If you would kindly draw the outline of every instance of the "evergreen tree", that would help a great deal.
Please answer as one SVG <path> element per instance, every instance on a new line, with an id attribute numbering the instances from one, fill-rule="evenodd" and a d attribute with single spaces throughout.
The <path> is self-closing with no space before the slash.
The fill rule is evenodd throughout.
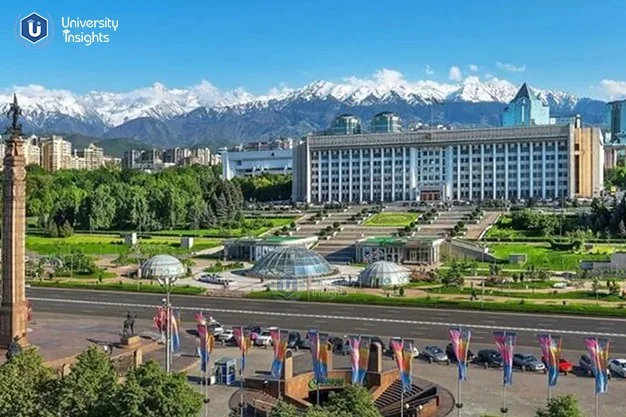
<path id="1" fill-rule="evenodd" d="M 566 396 L 560 396 L 549 399 L 546 407 L 538 410 L 535 417 L 583 417 L 583 415 L 579 408 L 578 401 L 571 394 Z"/>

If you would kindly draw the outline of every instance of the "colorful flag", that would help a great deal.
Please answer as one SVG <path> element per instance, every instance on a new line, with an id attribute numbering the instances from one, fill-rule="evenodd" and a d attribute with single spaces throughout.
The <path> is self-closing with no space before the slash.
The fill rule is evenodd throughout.
<path id="1" fill-rule="evenodd" d="M 319 370 L 319 374 L 317 379 L 318 383 L 326 383 L 328 376 L 328 372 L 329 356 L 332 355 L 332 349 L 330 346 L 329 337 L 329 333 L 319 333 L 319 361 L 318 366 Z"/>
<path id="2" fill-rule="evenodd" d="M 539 334 L 537 339 L 541 349 L 544 362 L 548 369 L 548 385 L 552 387 L 557 385 L 559 373 L 559 367 L 561 352 L 561 337 L 548 334 Z"/>
<path id="3" fill-rule="evenodd" d="M 391 339 L 390 344 L 391 350 L 392 350 L 402 384 L 405 391 L 407 390 L 407 381 L 410 388 L 410 374 L 407 380 L 406 370 L 405 368 L 406 366 L 406 362 L 404 358 L 404 342 L 403 338 L 395 337 Z M 412 351 L 412 345 L 411 348 Z M 411 355 L 408 356 L 411 357 Z"/>
<path id="4" fill-rule="evenodd" d="M 320 354 L 319 331 L 317 330 L 311 330 L 307 333 L 307 337 L 309 341 L 312 360 L 312 368 L 315 376 L 316 382 L 319 378 L 319 358 Z"/>
<path id="5" fill-rule="evenodd" d="M 516 342 L 517 334 L 513 332 L 493 332 L 493 339 L 503 359 L 503 383 L 506 387 L 512 385 L 513 362 L 514 348 Z"/>
<path id="6" fill-rule="evenodd" d="M 177 317 L 180 314 L 176 314 L 172 310 L 170 314 L 171 318 L 171 344 L 172 352 L 176 352 L 180 350 L 180 339 L 178 323 Z"/>
<path id="7" fill-rule="evenodd" d="M 252 342 L 251 337 L 251 330 L 240 326 L 233 328 L 233 334 L 236 342 L 240 350 L 241 354 L 241 370 L 242 374 L 245 371 L 246 359 L 248 352 L 251 347 Z"/>
<path id="8" fill-rule="evenodd" d="M 412 384 L 412 363 L 413 355 L 412 357 L 413 347 L 413 340 L 404 339 L 403 344 L 403 351 L 402 349 L 403 357 L 403 370 L 401 373 L 401 377 L 404 390 L 406 392 L 410 391 Z"/>
<path id="9" fill-rule="evenodd" d="M 354 384 L 359 384 L 360 359 L 360 346 L 361 336 L 357 335 L 350 335 L 349 338 L 352 376 L 351 383 Z"/>
<path id="10" fill-rule="evenodd" d="M 595 394 L 601 394 L 606 393 L 608 389 L 608 358 L 610 341 L 607 339 L 599 339 L 595 337 L 586 337 L 585 341 L 592 364 L 593 370 L 595 377 Z"/>
<path id="11" fill-rule="evenodd" d="M 272 364 L 271 373 L 272 376 L 277 379 L 280 379 L 282 375 L 282 370 L 288 345 L 289 333 L 288 331 L 276 329 L 272 329 L 270 332 L 274 349 L 274 359 Z"/>
<path id="12" fill-rule="evenodd" d="M 367 373 L 369 362 L 369 356 L 371 345 L 371 337 L 367 336 L 362 336 L 360 340 L 359 349 L 359 360 L 358 383 L 363 385 L 365 377 Z"/>
<path id="13" fill-rule="evenodd" d="M 458 380 L 467 380 L 468 358 L 469 348 L 471 336 L 471 332 L 469 329 L 457 328 L 450 328 L 449 331 L 450 338 L 455 356 L 456 356 L 458 368 Z"/>

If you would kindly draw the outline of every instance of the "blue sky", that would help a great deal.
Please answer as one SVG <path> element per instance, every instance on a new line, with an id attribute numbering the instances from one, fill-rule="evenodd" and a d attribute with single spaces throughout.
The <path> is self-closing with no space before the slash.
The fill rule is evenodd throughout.
<path id="1" fill-rule="evenodd" d="M 538 87 L 566 90 L 582 95 L 602 97 L 612 89 L 626 88 L 626 84 L 602 84 L 602 80 L 626 81 L 626 10 L 623 0 L 582 1 L 576 0 L 527 0 L 523 2 L 480 0 L 397 0 L 392 2 L 307 0 L 155 1 L 138 0 L 80 1 L 4 1 L 0 18 L 0 42 L 3 58 L 0 68 L 0 88 L 29 84 L 41 84 L 48 88 L 62 88 L 81 93 L 91 90 L 126 91 L 159 81 L 170 87 L 185 87 L 206 80 L 221 89 L 243 88 L 257 95 L 282 84 L 295 88 L 317 79 L 336 81 L 352 76 L 364 78 L 383 68 L 398 70 L 409 80 L 426 79 L 449 83 L 450 67 L 459 67 L 461 78 L 471 73 L 469 65 L 477 65 L 480 78 L 491 75 L 518 83 L 526 80 Z M 88 19 L 110 18 L 119 20 L 118 31 L 110 33 L 111 43 L 88 46 L 63 43 L 61 17 Z M 16 21 L 34 11 L 52 18 L 52 37 L 39 46 L 29 46 L 15 34 Z M 435 73 L 426 75 L 427 65 Z"/>

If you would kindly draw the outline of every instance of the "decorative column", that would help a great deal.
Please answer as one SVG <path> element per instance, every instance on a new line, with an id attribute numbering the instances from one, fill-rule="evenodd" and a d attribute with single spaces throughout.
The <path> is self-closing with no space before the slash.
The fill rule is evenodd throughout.
<path id="1" fill-rule="evenodd" d="M 4 183 L 2 257 L 2 300 L 0 306 L 0 347 L 7 348 L 13 341 L 17 341 L 20 345 L 27 345 L 27 305 L 25 295 L 25 181 L 26 173 L 25 168 L 24 141 L 21 137 L 21 126 L 18 122 L 21 110 L 14 94 L 14 100 L 10 107 L 9 116 L 13 121 L 7 132 L 10 138 L 6 141 L 6 151 L 3 162 L 4 170 Z"/>

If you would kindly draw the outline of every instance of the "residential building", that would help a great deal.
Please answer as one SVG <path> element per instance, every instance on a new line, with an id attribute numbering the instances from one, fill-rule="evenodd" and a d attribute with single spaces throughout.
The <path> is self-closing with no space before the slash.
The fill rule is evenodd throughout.
<path id="1" fill-rule="evenodd" d="M 402 131 L 401 120 L 399 116 L 393 113 L 389 112 L 381 112 L 372 118 L 371 131 L 373 133 L 398 133 Z"/>
<path id="2" fill-rule="evenodd" d="M 81 169 L 79 170 L 87 169 L 87 163 L 85 157 L 81 156 L 78 155 L 78 151 L 75 149 L 73 152 L 71 159 L 71 169 Z"/>
<path id="3" fill-rule="evenodd" d="M 531 90 L 525 82 L 521 87 L 512 101 L 504 108 L 502 116 L 502 124 L 504 127 L 519 126 L 523 126 L 546 125 L 550 124 L 550 110 L 548 105 L 543 103 Z"/>
<path id="4" fill-rule="evenodd" d="M 604 146 L 602 134 L 598 128 L 580 127 L 571 124 L 519 127 L 418 131 L 402 133 L 366 134 L 323 136 L 309 136 L 293 148 L 293 200 L 316 203 L 332 202 L 421 201 L 511 199 L 574 197 L 589 198 L 599 194 L 603 185 Z"/>
<path id="5" fill-rule="evenodd" d="M 42 145 L 42 165 L 44 169 L 53 172 L 62 169 L 72 169 L 72 156 L 71 143 L 63 139 L 62 137 L 55 135 L 51 138 L 43 140 Z"/>
<path id="6" fill-rule="evenodd" d="M 25 141 L 24 146 L 24 153 L 26 160 L 26 165 L 41 165 L 41 161 L 42 155 L 41 148 L 38 142 L 36 137 L 34 138 L 31 137 Z"/>
<path id="7" fill-rule="evenodd" d="M 615 101 L 607 103 L 606 108 L 606 122 L 608 126 L 608 132 L 611 138 L 607 138 L 607 142 L 626 144 L 626 100 L 619 101 Z"/>
<path id="8" fill-rule="evenodd" d="M 293 151 L 290 149 L 284 149 L 257 151 L 230 151 L 226 149 L 221 149 L 222 169 L 222 175 L 223 179 L 231 179 L 238 176 L 244 176 L 259 175 L 264 173 L 283 174 L 290 174 L 292 169 L 292 155 Z"/>
<path id="9" fill-rule="evenodd" d="M 91 143 L 88 147 L 81 150 L 77 150 L 75 153 L 76 156 L 84 159 L 84 169 L 93 170 L 98 169 L 104 166 L 104 152 L 102 148 L 98 147 Z"/>

